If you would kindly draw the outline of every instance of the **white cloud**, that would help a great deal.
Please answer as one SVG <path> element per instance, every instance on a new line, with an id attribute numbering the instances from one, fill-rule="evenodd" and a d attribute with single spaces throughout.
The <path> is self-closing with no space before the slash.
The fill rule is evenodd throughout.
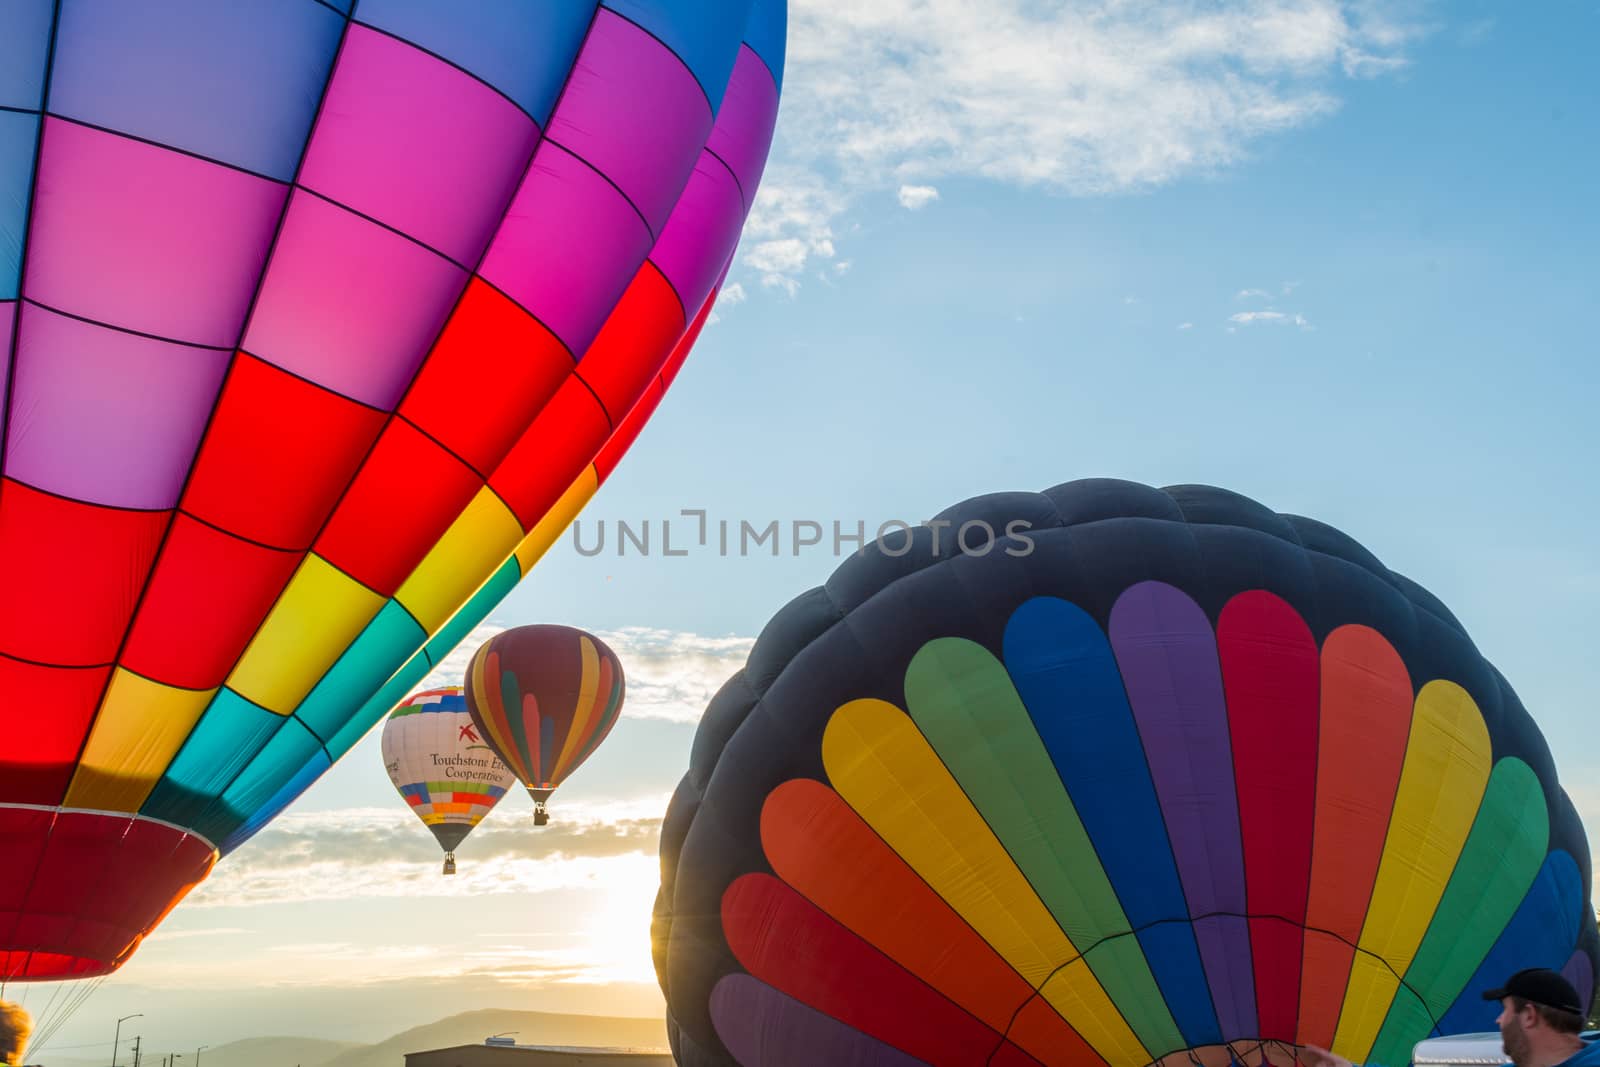
<path id="1" fill-rule="evenodd" d="M 1310 329 L 1312 324 L 1300 313 L 1286 313 L 1270 310 L 1241 312 L 1229 316 L 1229 321 L 1244 325 L 1259 323 L 1291 325 L 1304 329 Z"/>
<path id="2" fill-rule="evenodd" d="M 767 285 L 792 291 L 806 259 L 833 245 L 839 220 L 858 197 L 878 190 L 932 188 L 943 178 L 981 178 L 1075 195 L 1095 195 L 1145 189 L 1237 164 L 1261 138 L 1324 118 L 1336 110 L 1341 79 L 1382 75 L 1404 63 L 1403 50 L 1421 34 L 1412 18 L 1369 0 L 1248 0 L 1222 9 L 1188 0 L 1157 0 L 1136 4 L 1106 0 L 1047 5 L 1036 0 L 878 0 L 794 0 L 790 8 L 788 67 L 774 155 L 749 221 L 745 262 Z M 778 256 L 768 241 L 796 240 Z"/>
<path id="3" fill-rule="evenodd" d="M 1241 290 L 1236 294 L 1235 299 L 1249 299 L 1254 298 L 1271 299 L 1273 294 L 1261 289 L 1250 288 Z"/>
<path id="4" fill-rule="evenodd" d="M 1193 322 L 1185 322 L 1177 325 L 1177 330 L 1182 331 L 1193 329 Z"/>
<path id="5" fill-rule="evenodd" d="M 251 929 L 240 927 L 217 927 L 186 929 L 167 929 L 158 927 L 157 933 L 163 942 L 168 941 L 204 937 L 214 937 L 250 933 Z"/>
<path id="6" fill-rule="evenodd" d="M 417 819 L 403 807 L 284 814 L 223 864 L 184 901 L 186 910 L 365 898 L 422 897 L 466 898 L 507 893 L 534 893 L 607 884 L 615 871 L 639 856 L 657 856 L 661 821 L 669 799 L 663 795 L 624 805 L 597 807 L 568 802 L 553 810 L 550 824 L 533 831 L 525 805 L 493 811 L 472 833 L 455 877 L 440 878 L 438 846 Z"/>
<path id="7" fill-rule="evenodd" d="M 480 646 L 497 634 L 504 631 L 506 627 L 485 622 L 474 628 L 423 680 L 412 692 L 418 692 L 441 687 L 462 685 L 465 674 L 472 657 Z"/>
<path id="8" fill-rule="evenodd" d="M 811 250 L 805 241 L 795 238 L 786 238 L 760 242 L 747 253 L 746 259 L 750 266 L 764 273 L 790 273 L 803 268 Z"/>
<path id="9" fill-rule="evenodd" d="M 711 698 L 733 674 L 743 667 L 755 639 L 730 636 L 718 637 L 643 628 L 632 628 L 598 633 L 612 648 L 624 665 L 627 687 L 623 709 L 624 717 L 697 724 Z"/>
<path id="10" fill-rule="evenodd" d="M 722 321 L 719 311 L 724 308 L 730 308 L 742 303 L 748 298 L 742 284 L 735 282 L 723 286 L 719 291 L 713 310 L 707 318 L 707 325 L 714 324 Z"/>
<path id="11" fill-rule="evenodd" d="M 833 223 L 846 208 L 847 200 L 836 187 L 818 173 L 776 159 L 767 170 L 743 232 L 740 256 L 742 264 L 760 273 L 763 287 L 784 289 L 792 295 L 798 288 L 797 278 L 811 257 L 833 258 Z"/>
<path id="12" fill-rule="evenodd" d="M 626 687 L 622 713 L 623 717 L 696 724 L 714 693 L 743 666 L 755 639 L 733 636 L 713 636 L 646 628 L 627 628 L 615 631 L 596 631 L 596 635 L 614 650 L 623 665 Z M 416 690 L 461 685 L 472 656 L 481 645 L 508 627 L 485 623 L 474 629 L 419 685 Z"/>
<path id="13" fill-rule="evenodd" d="M 898 194 L 899 203 L 908 210 L 916 211 L 939 199 L 939 193 L 936 187 L 928 185 L 901 185 Z"/>

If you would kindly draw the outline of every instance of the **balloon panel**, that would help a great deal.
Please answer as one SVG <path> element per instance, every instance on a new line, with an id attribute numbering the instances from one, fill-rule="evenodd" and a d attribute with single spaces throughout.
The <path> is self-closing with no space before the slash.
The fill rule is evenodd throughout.
<path id="1" fill-rule="evenodd" d="M 513 774 L 480 737 L 468 711 L 460 686 L 418 693 L 402 702 L 388 717 L 382 735 L 382 755 L 390 779 L 413 813 L 430 829 L 446 852 L 455 848 L 476 827 L 516 781 Z"/>
<path id="2" fill-rule="evenodd" d="M 729 262 L 770 146 L 781 80 L 783 0 L 485 3 L 450 8 L 409 0 L 349 4 L 21 2 L 0 14 L 0 595 L 0 808 L 107 812 L 194 835 L 225 853 L 258 831 L 394 705 L 466 615 L 489 610 L 598 488 L 670 383 Z M 7 974 L 104 973 L 115 954 L 79 960 L 45 935 L 6 942 Z M 126 921 L 148 931 L 169 901 Z M 18 912 L 50 906 L 34 893 Z"/>
<path id="3" fill-rule="evenodd" d="M 625 686 L 622 668 L 614 653 L 595 636 L 568 627 L 544 625 L 519 627 L 494 636 L 476 652 L 467 670 L 466 702 L 479 731 L 524 785 L 531 789 L 554 789 L 602 743 L 620 716 Z"/>
<path id="4" fill-rule="evenodd" d="M 1488 1028 L 1494 1010 L 1478 994 L 1524 966 L 1564 967 L 1587 983 L 1600 942 L 1586 906 L 1590 863 L 1584 834 L 1532 719 L 1447 610 L 1338 532 L 1217 489 L 1091 481 L 970 501 L 939 518 L 1026 532 L 965 553 L 927 527 L 847 561 L 824 588 L 797 599 L 767 626 L 744 671 L 711 702 L 664 825 L 654 945 L 676 1050 L 685 1065 L 801 1063 L 803 1049 L 834 1048 L 841 1062 L 1140 1064 L 1193 1052 L 1208 1062 L 1268 1042 L 1325 1045 L 1358 1062 L 1404 1063 L 1422 1037 Z"/>

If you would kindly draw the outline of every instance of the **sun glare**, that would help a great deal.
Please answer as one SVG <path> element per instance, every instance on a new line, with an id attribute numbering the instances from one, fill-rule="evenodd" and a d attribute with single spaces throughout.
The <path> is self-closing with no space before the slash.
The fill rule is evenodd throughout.
<path id="1" fill-rule="evenodd" d="M 594 981 L 655 984 L 656 978 L 651 952 L 650 928 L 653 906 L 659 883 L 658 860 L 653 856 L 640 854 L 619 859 L 612 865 L 607 884 L 600 888 L 600 900 L 589 916 L 583 939 L 589 959 L 586 969 Z"/>

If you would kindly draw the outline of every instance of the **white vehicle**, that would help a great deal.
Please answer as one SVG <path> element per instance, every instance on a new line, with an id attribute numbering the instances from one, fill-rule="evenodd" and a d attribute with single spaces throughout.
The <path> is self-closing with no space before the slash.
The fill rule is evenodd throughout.
<path id="1" fill-rule="evenodd" d="M 1413 1067 L 1499 1067 L 1508 1063 L 1500 1033 L 1496 1032 L 1465 1034 L 1426 1039 L 1414 1046 L 1412 1060 Z M 1600 1031 L 1587 1031 L 1582 1036 L 1589 1043 L 1600 1039 Z"/>
<path id="2" fill-rule="evenodd" d="M 1414 1046 L 1412 1061 L 1414 1067 L 1496 1067 L 1508 1063 L 1503 1048 L 1502 1035 L 1498 1031 L 1481 1033 L 1456 1035 L 1426 1039 Z"/>

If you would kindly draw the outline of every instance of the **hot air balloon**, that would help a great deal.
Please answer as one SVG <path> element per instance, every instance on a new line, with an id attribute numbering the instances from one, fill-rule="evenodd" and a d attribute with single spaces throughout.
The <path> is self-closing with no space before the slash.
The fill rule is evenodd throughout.
<path id="1" fill-rule="evenodd" d="M 382 757 L 392 783 L 424 825 L 428 827 L 446 853 L 443 871 L 447 876 L 456 872 L 454 851 L 493 808 L 516 779 L 511 771 L 482 739 L 469 714 L 461 686 L 423 691 L 402 702 L 386 719 L 381 737 Z"/>
<path id="2" fill-rule="evenodd" d="M 370 730 L 517 582 L 616 466 L 678 371 L 711 307 L 762 173 L 777 109 L 786 20 L 784 0 L 486 0 L 465 5 L 403 0 L 14 0 L 0 7 L 0 851 L 0 978 L 56 979 L 114 971 L 175 902 Z"/>
<path id="3" fill-rule="evenodd" d="M 1222 1065 L 1290 1062 L 1296 1045 L 1319 1044 L 1359 1062 L 1400 1066 L 1429 1035 L 1491 1029 L 1497 1008 L 1479 996 L 1525 966 L 1561 968 L 1590 996 L 1598 957 L 1587 841 L 1540 733 L 1512 690 L 1441 602 L 1339 531 L 1216 488 L 1093 480 L 969 500 L 910 533 L 889 532 L 777 615 L 701 719 L 689 768 L 665 815 L 653 944 L 674 1050 L 683 1067 L 811 1064 Z"/>
<path id="4" fill-rule="evenodd" d="M 603 743 L 619 717 L 624 694 L 624 676 L 619 660 L 606 644 L 591 634 L 567 626 L 532 625 L 514 628 L 493 637 L 476 651 L 467 670 L 465 690 L 472 721 L 528 790 L 535 803 L 535 826 L 548 823 L 547 802 L 552 792 Z"/>

